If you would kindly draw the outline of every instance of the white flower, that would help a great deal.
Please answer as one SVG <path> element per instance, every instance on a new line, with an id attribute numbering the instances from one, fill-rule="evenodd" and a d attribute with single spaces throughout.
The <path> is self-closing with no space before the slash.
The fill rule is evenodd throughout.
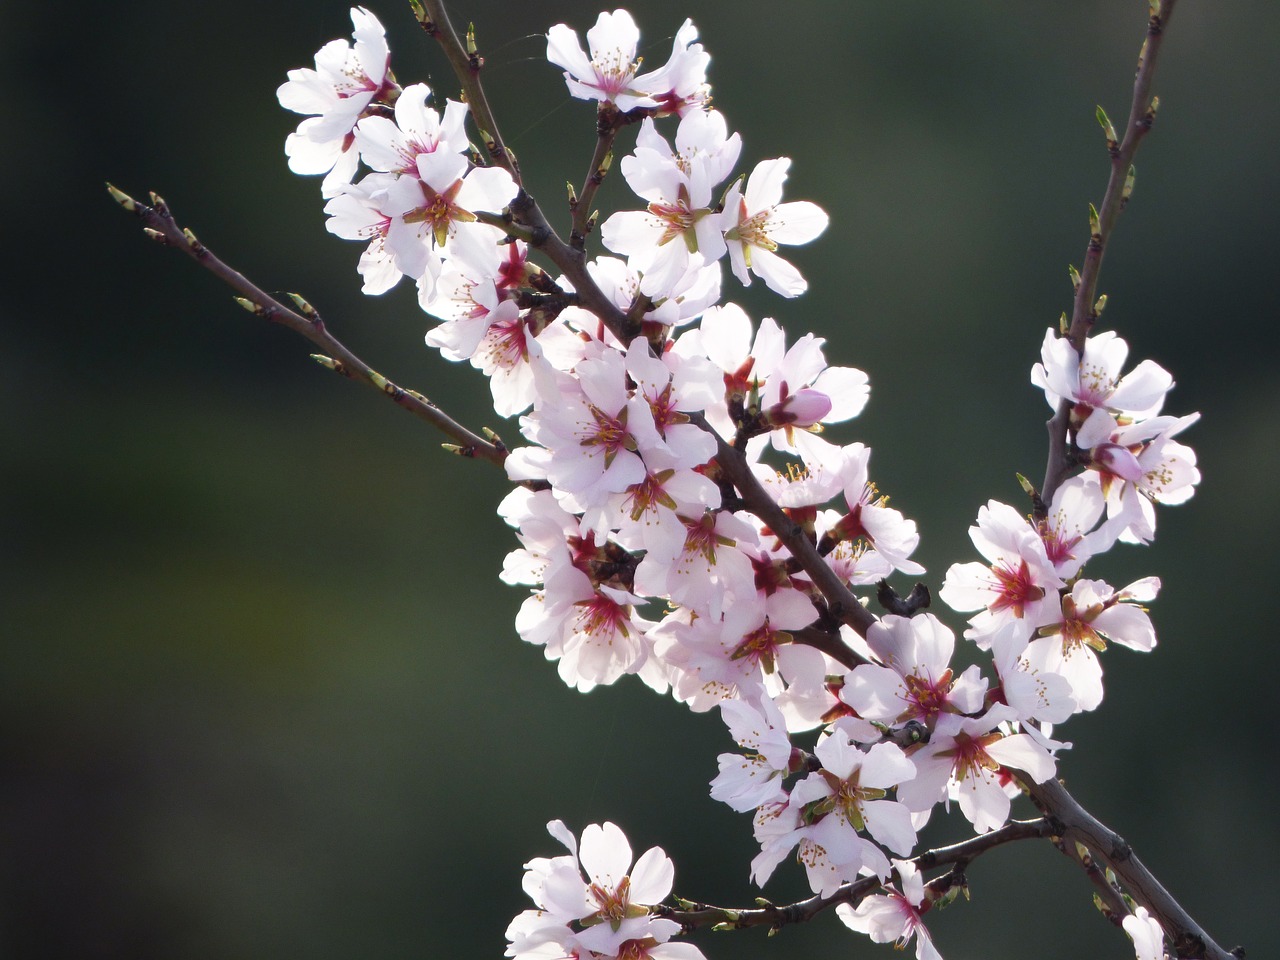
<path id="1" fill-rule="evenodd" d="M 847 904 L 838 904 L 836 911 L 841 920 L 851 929 L 868 935 L 872 941 L 879 943 L 894 942 L 895 949 L 903 949 L 914 935 L 916 939 L 916 960 L 942 960 L 923 924 L 922 914 L 929 905 L 926 899 L 923 880 L 912 862 L 894 859 L 892 864 L 900 879 L 901 893 L 891 887 L 885 887 L 886 895 L 866 896 L 855 908 Z"/>
<path id="2" fill-rule="evenodd" d="M 676 34 L 671 57 L 661 69 L 637 75 L 640 62 L 637 53 L 639 30 L 628 11 L 620 9 L 612 13 L 601 12 L 594 27 L 586 33 L 590 56 L 583 50 L 577 33 L 564 24 L 557 24 L 548 31 L 547 59 L 565 69 L 565 78 L 570 94 L 577 98 L 612 103 L 623 113 L 638 108 L 653 109 L 656 114 L 681 113 L 704 102 L 707 97 L 705 73 L 710 57 L 697 42 L 697 29 L 687 19 Z"/>
<path id="3" fill-rule="evenodd" d="M 1123 378 L 1120 374 L 1128 354 L 1128 344 L 1110 330 L 1087 339 L 1082 358 L 1065 337 L 1059 337 L 1050 327 L 1042 346 L 1042 362 L 1033 368 L 1031 378 L 1034 384 L 1044 389 L 1047 402 L 1055 409 L 1063 399 L 1073 404 L 1072 423 L 1078 446 L 1087 449 L 1105 439 L 1116 426 L 1116 417 L 1132 422 L 1144 420 L 1157 414 L 1167 393 L 1174 384 L 1170 374 L 1152 360 L 1145 360 Z"/>
<path id="4" fill-rule="evenodd" d="M 965 634 L 985 650 L 994 632 L 1010 621 L 1017 621 L 1026 637 L 1037 627 L 1053 621 L 1061 610 L 1057 591 L 1066 585 L 1050 562 L 1043 539 L 1026 518 L 1009 506 L 993 500 L 979 510 L 976 526 L 969 527 L 970 537 L 980 553 L 990 561 L 990 566 L 974 562 L 951 565 L 939 595 L 950 606 L 959 612 L 980 611 L 969 620 L 972 626 Z"/>
<path id="5" fill-rule="evenodd" d="M 807 290 L 807 283 L 795 268 L 775 253 L 779 244 L 803 244 L 811 241 L 825 230 L 829 217 L 817 205 L 807 201 L 781 202 L 782 189 L 790 162 L 789 157 L 759 162 L 747 180 L 745 189 L 736 181 L 725 196 L 725 207 L 721 222 L 734 274 L 745 286 L 750 284 L 749 272 L 757 274 L 773 291 L 785 297 L 795 297 Z"/>
<path id="6" fill-rule="evenodd" d="M 351 8 L 354 46 L 343 40 L 334 40 L 324 46 L 315 56 L 315 69 L 303 68 L 288 71 L 289 80 L 278 88 L 277 96 L 282 107 L 297 113 L 311 115 L 285 142 L 290 168 L 301 175 L 331 172 L 322 185 L 323 197 L 333 197 L 354 176 L 357 157 L 352 132 L 358 120 L 376 100 L 393 100 L 400 90 L 389 74 L 389 53 L 382 26 L 375 16 L 363 7 Z"/>
<path id="7" fill-rule="evenodd" d="M 1145 907 L 1137 906 L 1134 914 L 1122 918 L 1122 926 L 1133 942 L 1136 960 L 1167 960 L 1164 948 L 1164 932 L 1158 920 L 1150 915 Z"/>
<path id="8" fill-rule="evenodd" d="M 731 700 L 721 702 L 721 715 L 736 743 L 752 752 L 746 754 L 721 754 L 718 758 L 720 773 L 711 783 L 710 795 L 738 812 L 746 812 L 773 802 L 785 800 L 787 795 L 782 782 L 789 771 L 793 751 L 784 719 L 772 699 L 766 696 L 757 701 Z"/>

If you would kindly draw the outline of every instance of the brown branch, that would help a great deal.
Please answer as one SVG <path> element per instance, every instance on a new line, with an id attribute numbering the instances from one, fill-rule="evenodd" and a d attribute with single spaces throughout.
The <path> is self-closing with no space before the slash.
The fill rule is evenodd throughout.
<path id="1" fill-rule="evenodd" d="M 718 447 L 717 460 L 741 494 L 744 505 L 773 530 L 799 561 L 802 567 L 831 605 L 833 614 L 863 635 L 877 618 L 865 608 L 826 563 L 802 530 L 785 515 L 752 473 L 742 453 L 723 440 L 700 417 L 693 420 L 716 436 Z M 630 344 L 640 333 L 639 317 L 629 317 L 603 293 L 587 271 L 584 249 L 565 242 L 554 230 L 534 197 L 522 188 L 509 207 L 515 224 L 524 228 L 530 245 L 542 251 L 565 275 L 577 294 L 580 306 L 595 315 L 624 344 Z M 476 115 L 477 122 L 490 125 L 495 138 L 496 123 L 488 111 L 479 76 L 457 36 L 449 26 L 443 0 L 422 0 L 421 6 L 426 8 L 425 29 L 440 42 L 469 98 L 475 96 L 485 109 Z"/>
<path id="2" fill-rule="evenodd" d="M 1079 804 L 1058 780 L 1051 778 L 1043 784 L 1028 784 L 1029 795 L 1046 816 L 1057 824 L 1065 841 L 1082 843 L 1092 855 L 1112 870 L 1127 892 L 1159 921 L 1179 957 L 1185 960 L 1233 960 L 1242 953 L 1229 952 L 1213 941 L 1141 861 L 1128 843 L 1118 834 L 1100 822 Z"/>
<path id="3" fill-rule="evenodd" d="M 1139 146 L 1151 128 L 1158 101 L 1151 98 L 1150 91 L 1166 28 L 1177 0 L 1152 0 L 1144 43 L 1139 58 L 1129 116 L 1122 141 L 1116 143 L 1111 132 L 1107 134 L 1111 168 L 1103 200 L 1094 219 L 1091 215 L 1091 233 L 1076 287 L 1070 324 L 1065 336 L 1082 358 L 1086 340 L 1097 318 L 1097 285 L 1104 254 L 1132 188 L 1131 164 Z M 1047 507 L 1059 485 L 1066 479 L 1072 469 L 1067 442 L 1071 403 L 1063 400 L 1053 418 L 1048 421 L 1049 449 L 1044 480 L 1039 494 Z"/>
<path id="4" fill-rule="evenodd" d="M 483 459 L 500 466 L 508 455 L 505 446 L 488 440 L 466 429 L 447 415 L 435 404 L 417 391 L 400 387 L 370 367 L 330 333 L 318 313 L 299 297 L 294 297 L 299 313 L 264 291 L 217 257 L 188 230 L 179 227 L 166 203 L 153 193 L 153 207 L 145 204 L 108 185 L 109 192 L 116 201 L 143 221 L 146 233 L 156 241 L 185 253 L 241 295 L 237 300 L 254 314 L 286 327 L 303 336 L 325 352 L 315 358 L 329 369 L 374 388 L 399 406 L 435 427 L 454 442 L 448 448 L 461 455 Z"/>
<path id="5" fill-rule="evenodd" d="M 580 249 L 585 247 L 589 218 L 592 213 L 591 204 L 608 171 L 613 145 L 620 130 L 627 121 L 625 116 L 612 104 L 601 104 L 597 114 L 597 143 L 582 188 L 571 202 L 572 222 L 570 237 L 571 245 Z"/>
<path id="6" fill-rule="evenodd" d="M 841 903 L 856 903 L 881 885 L 876 877 L 869 877 L 843 885 L 828 897 L 816 896 L 784 906 L 768 904 L 756 908 L 736 909 L 682 901 L 688 906 L 678 909 L 662 906 L 654 908 L 655 915 L 678 921 L 686 931 L 713 925 L 718 929 L 737 929 L 761 926 L 777 929 L 789 924 L 807 922 L 824 910 Z M 927 851 L 910 860 L 923 870 L 953 864 L 962 869 L 979 856 L 995 848 L 1014 841 L 1046 837 L 1053 833 L 1054 825 L 1048 818 L 1030 821 L 1013 821 L 998 829 L 956 844 Z"/>
<path id="7" fill-rule="evenodd" d="M 411 0 L 414 14 L 425 33 L 438 41 L 449 60 L 455 74 L 461 85 L 465 101 L 469 104 L 472 117 L 486 141 L 486 150 L 494 163 L 508 171 L 518 185 L 523 185 L 519 165 L 513 153 L 505 146 L 480 80 L 484 61 L 477 51 L 464 46 L 453 27 L 442 0 Z M 473 40 L 469 31 L 468 40 Z"/>

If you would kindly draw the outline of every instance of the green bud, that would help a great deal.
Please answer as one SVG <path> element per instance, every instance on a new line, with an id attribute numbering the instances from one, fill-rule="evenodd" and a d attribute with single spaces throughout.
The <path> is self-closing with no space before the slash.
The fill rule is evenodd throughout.
<path id="1" fill-rule="evenodd" d="M 1096 106 L 1096 117 L 1104 132 L 1109 147 L 1113 149 L 1118 141 L 1115 129 L 1102 105 Z"/>
<path id="2" fill-rule="evenodd" d="M 309 354 L 312 359 L 327 369 L 335 371 L 339 368 L 339 362 L 323 354 Z"/>
<path id="3" fill-rule="evenodd" d="M 286 294 L 295 304 L 298 308 L 300 313 L 307 319 L 313 323 L 320 323 L 320 316 L 313 306 L 304 298 L 299 294 L 290 292 Z"/>
<path id="4" fill-rule="evenodd" d="M 1135 182 L 1136 171 L 1134 166 L 1130 165 L 1128 169 L 1122 190 L 1122 200 L 1127 202 L 1132 194 Z"/>
<path id="5" fill-rule="evenodd" d="M 110 196 L 126 210 L 132 213 L 137 211 L 138 205 L 136 201 L 131 197 L 118 189 L 108 182 L 106 185 Z"/>
<path id="6" fill-rule="evenodd" d="M 1100 220 L 1098 212 L 1094 205 L 1090 202 L 1089 209 L 1090 230 L 1091 236 L 1098 236 L 1100 233 Z"/>
<path id="7" fill-rule="evenodd" d="M 246 298 L 240 297 L 234 297 L 235 302 L 247 311 L 259 316 L 264 312 L 262 307 L 258 304 Z"/>
<path id="8" fill-rule="evenodd" d="M 1068 268 L 1073 290 L 1078 290 L 1081 280 L 1081 276 L 1077 268 L 1073 264 L 1069 264 Z"/>

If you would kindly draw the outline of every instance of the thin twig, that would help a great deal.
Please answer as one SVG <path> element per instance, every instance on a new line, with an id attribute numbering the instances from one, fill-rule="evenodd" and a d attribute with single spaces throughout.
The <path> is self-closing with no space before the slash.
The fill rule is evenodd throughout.
<path id="1" fill-rule="evenodd" d="M 824 910 L 841 903 L 855 903 L 874 891 L 881 884 L 875 876 L 843 885 L 829 896 L 816 896 L 784 906 L 770 905 L 753 908 L 738 909 L 695 903 L 684 909 L 661 907 L 655 908 L 656 915 L 677 921 L 687 930 L 714 925 L 721 930 L 765 926 L 776 929 L 789 924 L 807 922 Z M 953 864 L 965 866 L 984 853 L 1008 843 L 1026 839 L 1042 838 L 1052 834 L 1054 826 L 1048 818 L 1029 821 L 1013 821 L 998 829 L 956 844 L 927 851 L 911 859 L 921 870 Z"/>
<path id="2" fill-rule="evenodd" d="M 519 186 L 523 185 L 518 161 L 504 143 L 480 80 L 484 60 L 477 51 L 468 50 L 459 39 L 442 3 L 437 0 L 411 0 L 415 15 L 424 32 L 438 40 L 450 61 L 474 120 L 486 140 L 486 150 L 495 164 L 507 170 Z"/>
<path id="3" fill-rule="evenodd" d="M 1085 342 L 1097 318 L 1097 285 L 1104 254 L 1132 186 L 1130 168 L 1140 143 L 1150 131 L 1155 114 L 1155 104 L 1150 93 L 1153 77 L 1165 30 L 1177 0 L 1153 0 L 1144 43 L 1138 62 L 1129 117 L 1121 142 L 1108 141 L 1111 169 L 1102 204 L 1097 210 L 1096 227 L 1091 224 L 1091 233 L 1077 283 L 1067 338 L 1079 356 L 1083 356 Z M 1047 425 L 1049 436 L 1049 449 L 1044 480 L 1039 494 L 1047 508 L 1059 485 L 1068 477 L 1072 469 L 1067 441 L 1071 404 L 1065 399 Z"/>
<path id="4" fill-rule="evenodd" d="M 572 225 L 570 235 L 570 244 L 580 249 L 585 247 L 589 219 L 592 213 L 591 205 L 607 173 L 614 143 L 619 132 L 626 121 L 626 117 L 611 104 L 600 106 L 597 115 L 597 143 L 582 187 L 572 202 Z"/>
<path id="5" fill-rule="evenodd" d="M 373 369 L 331 334 L 317 312 L 301 298 L 294 298 L 302 313 L 297 312 L 264 291 L 217 257 L 188 230 L 179 227 L 166 203 L 152 193 L 153 207 L 141 202 L 108 185 L 114 199 L 142 220 L 148 236 L 186 254 L 241 295 L 240 304 L 263 318 L 282 325 L 305 337 L 324 352 L 315 358 L 323 365 L 349 378 L 372 386 L 399 406 L 435 427 L 455 443 L 448 448 L 462 455 L 487 460 L 500 466 L 508 455 L 505 447 L 475 434 L 455 421 L 419 392 L 400 387 Z"/>

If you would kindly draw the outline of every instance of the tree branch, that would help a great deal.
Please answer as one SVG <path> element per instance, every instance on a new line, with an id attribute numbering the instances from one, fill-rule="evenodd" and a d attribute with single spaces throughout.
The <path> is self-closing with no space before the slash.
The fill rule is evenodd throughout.
<path id="1" fill-rule="evenodd" d="M 1071 318 L 1066 337 L 1079 356 L 1083 356 L 1085 342 L 1099 314 L 1097 307 L 1097 285 L 1104 254 L 1120 215 L 1126 204 L 1133 186 L 1132 161 L 1141 142 L 1150 131 L 1158 103 L 1150 94 L 1155 69 L 1165 31 L 1177 0 L 1149 0 L 1151 9 L 1144 43 L 1139 56 L 1130 111 L 1122 141 L 1117 143 L 1108 120 L 1106 133 L 1111 169 L 1102 204 L 1091 218 L 1091 234 L 1076 286 Z M 1049 433 L 1049 449 L 1044 480 L 1039 493 L 1046 508 L 1058 487 L 1072 470 L 1067 442 L 1071 403 L 1064 400 L 1046 426 Z M 1107 117 L 1099 107 L 1099 121 Z"/>
<path id="2" fill-rule="evenodd" d="M 711 925 L 719 929 L 738 929 L 763 925 L 775 930 L 789 924 L 807 922 L 824 910 L 841 903 L 855 904 L 881 885 L 877 877 L 869 877 L 843 885 L 830 896 L 816 896 L 784 906 L 765 904 L 757 908 L 737 909 L 683 901 L 688 906 L 678 909 L 662 906 L 654 908 L 655 915 L 678 921 L 686 931 Z M 962 868 L 984 853 L 1010 842 L 1051 836 L 1055 825 L 1046 818 L 1029 821 L 1013 821 L 1001 828 L 956 844 L 927 851 L 911 859 L 921 870 L 948 865 L 956 865 Z"/>
<path id="3" fill-rule="evenodd" d="M 521 171 L 514 155 L 505 146 L 479 77 L 485 61 L 473 47 L 473 35 L 468 31 L 468 45 L 464 47 L 450 21 L 443 3 L 438 0 L 411 0 L 414 14 L 423 30 L 438 41 L 445 53 L 462 88 L 464 99 L 469 105 L 472 117 L 486 141 L 486 150 L 495 164 L 507 170 L 518 185 L 523 186 Z"/>
<path id="4" fill-rule="evenodd" d="M 154 206 L 149 206 L 108 185 L 109 192 L 120 205 L 143 220 L 145 231 L 152 239 L 185 253 L 241 295 L 237 301 L 251 312 L 300 334 L 323 350 L 324 355 L 312 355 L 325 367 L 376 389 L 399 406 L 435 427 L 455 443 L 447 447 L 460 455 L 483 459 L 500 466 L 508 455 L 505 446 L 479 436 L 460 425 L 418 391 L 400 387 L 370 367 L 331 334 L 314 308 L 296 295 L 292 295 L 301 313 L 295 311 L 268 294 L 218 258 L 188 230 L 178 226 L 165 202 L 155 194 L 151 195 Z"/>
<path id="5" fill-rule="evenodd" d="M 877 618 L 865 608 L 829 567 L 801 529 L 791 521 L 754 476 L 744 456 L 721 437 L 700 417 L 692 420 L 714 435 L 718 446 L 717 461 L 739 491 L 746 507 L 777 534 L 831 605 L 833 614 L 863 636 Z M 630 317 L 611 302 L 587 272 L 585 250 L 565 242 L 552 227 L 535 198 L 522 188 L 509 207 L 514 221 L 527 229 L 530 246 L 542 251 L 568 278 L 579 298 L 579 305 L 599 318 L 621 343 L 630 344 L 640 333 L 639 317 Z M 441 45 L 467 95 L 485 103 L 484 113 L 476 114 L 477 122 L 497 126 L 489 112 L 478 74 L 454 31 L 449 26 L 444 0 L 422 0 L 431 27 L 423 26 Z"/>
<path id="6" fill-rule="evenodd" d="M 1158 920 L 1171 941 L 1178 956 L 1184 960 L 1235 960 L 1244 953 L 1239 949 L 1227 951 L 1212 940 L 1139 859 L 1129 844 L 1118 834 L 1100 822 L 1079 804 L 1059 781 L 1051 778 L 1044 783 L 1027 785 L 1031 798 L 1046 816 L 1058 824 L 1064 840 L 1079 842 L 1114 872 L 1128 893 Z"/>

